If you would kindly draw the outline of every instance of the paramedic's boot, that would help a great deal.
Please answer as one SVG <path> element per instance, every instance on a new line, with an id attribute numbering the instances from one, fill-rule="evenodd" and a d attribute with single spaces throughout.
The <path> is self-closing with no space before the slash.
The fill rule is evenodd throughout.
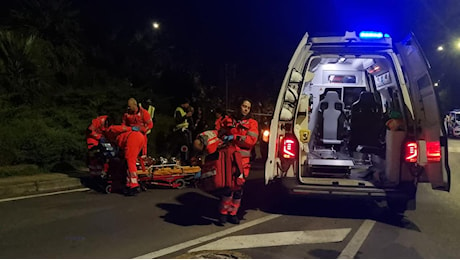
<path id="1" fill-rule="evenodd" d="M 240 224 L 240 221 L 237 215 L 229 215 L 229 217 L 228 221 L 233 224 Z"/>
<path id="2" fill-rule="evenodd" d="M 226 223 L 227 223 L 227 215 L 225 214 L 220 214 L 219 217 L 219 224 L 223 224 L 222 225 Z"/>
<path id="3" fill-rule="evenodd" d="M 127 188 L 125 192 L 125 196 L 136 196 L 139 192 L 139 191 L 138 187 L 134 187 L 136 188 Z"/>

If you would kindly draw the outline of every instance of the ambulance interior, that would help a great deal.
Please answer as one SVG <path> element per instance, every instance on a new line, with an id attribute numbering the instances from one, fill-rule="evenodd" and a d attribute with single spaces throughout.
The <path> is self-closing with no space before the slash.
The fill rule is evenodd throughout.
<path id="1" fill-rule="evenodd" d="M 314 178 L 323 178 L 363 180 L 370 182 L 376 186 L 395 186 L 399 183 L 400 148 L 406 133 L 407 127 L 402 119 L 407 111 L 402 110 L 403 104 L 393 66 L 388 57 L 383 56 L 341 56 L 325 55 L 311 58 L 306 70 L 314 75 L 311 80 L 302 80 L 297 86 L 302 86 L 300 90 L 300 99 L 294 119 L 295 129 L 299 129 L 299 125 L 306 124 L 302 107 L 306 107 L 301 96 L 308 96 L 308 128 L 310 132 L 309 142 L 300 143 L 300 153 L 304 155 L 300 157 L 301 172 L 298 176 L 301 182 Z M 399 117 L 390 131 L 386 125 L 390 117 Z M 295 83 L 290 86 L 295 88 Z"/>

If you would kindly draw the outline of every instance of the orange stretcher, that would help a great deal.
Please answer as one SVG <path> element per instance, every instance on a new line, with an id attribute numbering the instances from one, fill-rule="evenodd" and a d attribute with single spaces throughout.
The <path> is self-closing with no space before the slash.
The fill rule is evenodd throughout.
<path id="1" fill-rule="evenodd" d="M 193 181 L 195 174 L 201 171 L 201 167 L 197 166 L 182 166 L 175 164 L 163 164 L 146 166 L 142 167 L 142 160 L 140 163 L 141 167 L 137 172 L 138 176 L 138 180 L 143 190 L 146 190 L 146 187 L 150 185 L 166 186 L 174 188 L 181 189 L 185 187 Z"/>

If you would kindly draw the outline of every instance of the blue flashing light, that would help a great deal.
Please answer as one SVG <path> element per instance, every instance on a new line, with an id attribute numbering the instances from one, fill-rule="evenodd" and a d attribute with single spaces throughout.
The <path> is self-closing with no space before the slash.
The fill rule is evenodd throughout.
<path id="1" fill-rule="evenodd" d="M 384 34 L 382 32 L 366 31 L 362 31 L 359 33 L 359 37 L 365 39 L 380 39 L 384 37 Z M 389 36 L 388 34 L 385 34 L 385 38 L 388 35 L 389 38 Z"/>

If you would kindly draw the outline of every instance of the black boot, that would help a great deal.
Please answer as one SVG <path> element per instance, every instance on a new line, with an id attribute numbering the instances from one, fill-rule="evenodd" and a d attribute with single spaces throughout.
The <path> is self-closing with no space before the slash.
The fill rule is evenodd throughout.
<path id="1" fill-rule="evenodd" d="M 227 221 L 227 215 L 221 214 L 219 216 L 219 224 L 223 224 L 222 225 L 226 223 Z"/>
<path id="2" fill-rule="evenodd" d="M 139 193 L 138 188 L 127 188 L 125 192 L 125 196 L 135 196 Z"/>
<path id="3" fill-rule="evenodd" d="M 233 224 L 240 224 L 240 221 L 237 215 L 230 215 L 228 221 Z"/>

